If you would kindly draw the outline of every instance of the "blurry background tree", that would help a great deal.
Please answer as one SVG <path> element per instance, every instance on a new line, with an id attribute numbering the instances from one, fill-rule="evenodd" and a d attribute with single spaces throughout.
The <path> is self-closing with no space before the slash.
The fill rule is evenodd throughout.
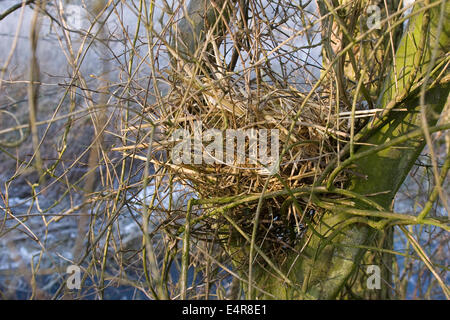
<path id="1" fill-rule="evenodd" d="M 273 0 L 108 1 L 24 1 L 10 4 L 0 15 L 0 25 L 16 23 L 17 29 L 6 57 L 1 56 L 0 101 L 0 149 L 3 162 L 0 209 L 6 222 L 1 226 L 0 293 L 9 298 L 23 274 L 32 296 L 75 297 L 62 280 L 66 264 L 81 265 L 85 276 L 78 297 L 109 298 L 112 285 L 133 289 L 133 297 L 206 299 L 241 298 L 315 299 L 394 298 L 450 298 L 448 283 L 448 210 L 449 128 L 449 2 L 444 0 L 390 1 L 350 0 L 295 1 Z M 173 131 L 196 132 L 199 120 L 205 129 L 278 129 L 280 133 L 279 171 L 268 175 L 266 168 L 248 161 L 240 166 L 216 162 L 173 164 Z M 28 73 L 19 68 L 20 28 L 29 6 L 35 13 L 34 23 L 29 24 L 31 51 Z M 51 52 L 60 52 L 61 66 L 46 65 L 41 43 L 52 40 L 58 44 Z M 372 290 L 368 284 L 372 264 L 381 268 L 381 288 Z M 23 101 L 23 82 L 28 86 L 28 98 Z M 69 15 L 68 5 L 76 6 L 75 18 Z M 2 274 L 2 264 L 17 266 Z M 31 256 L 18 258 L 24 250 Z M 28 111 L 18 107 L 27 102 Z M 201 153 L 212 150 L 202 146 Z"/>

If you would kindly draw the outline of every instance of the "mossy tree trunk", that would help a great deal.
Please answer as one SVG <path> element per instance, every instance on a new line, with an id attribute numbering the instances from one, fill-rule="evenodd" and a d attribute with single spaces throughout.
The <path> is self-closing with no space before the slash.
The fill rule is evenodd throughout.
<path id="1" fill-rule="evenodd" d="M 323 61 L 324 65 L 329 64 L 351 41 L 372 28 L 376 29 L 356 43 L 348 53 L 338 58 L 334 66 L 333 73 L 328 74 L 326 83 L 327 87 L 332 88 L 332 83 L 337 83 L 338 99 L 343 100 L 345 104 L 350 105 L 354 97 L 358 81 L 361 76 L 361 68 L 365 69 L 361 90 L 364 99 L 372 109 L 383 87 L 383 82 L 393 64 L 393 57 L 400 41 L 402 33 L 402 27 L 391 28 L 402 16 L 394 16 L 401 5 L 400 0 L 385 1 L 364 0 L 360 1 L 344 0 L 327 0 L 318 2 L 319 11 L 324 20 L 322 21 Z M 390 273 L 392 262 L 391 255 L 384 255 L 377 252 L 367 252 L 363 264 L 376 264 L 382 267 L 384 281 L 390 282 L 391 277 Z M 393 228 L 389 228 L 378 234 L 376 241 L 384 248 L 393 249 Z M 389 291 L 385 289 L 389 286 L 383 286 L 383 290 L 374 291 L 376 298 L 389 298 Z M 389 17 L 388 22 L 382 24 L 381 21 Z M 397 67 L 392 67 L 394 72 Z"/>
<path id="2" fill-rule="evenodd" d="M 445 58 L 445 54 L 450 51 L 450 19 L 441 18 L 442 9 L 447 18 L 450 13 L 450 3 L 429 0 L 418 3 L 414 9 L 415 13 L 395 52 L 395 63 L 390 63 L 389 73 L 385 75 L 380 71 L 378 82 L 371 78 L 378 72 L 369 69 L 365 83 L 370 95 L 377 95 L 376 107 L 385 109 L 381 119 L 376 119 L 368 124 L 363 130 L 366 134 L 363 141 L 376 146 L 393 140 L 423 126 L 421 111 L 424 107 L 429 127 L 435 125 L 448 98 L 449 82 L 435 77 L 440 74 L 438 66 Z M 349 280 L 355 273 L 363 262 L 366 251 L 362 246 L 373 246 L 375 241 L 381 239 L 380 234 L 389 229 L 389 219 L 375 218 L 352 214 L 351 209 L 374 210 L 373 206 L 355 198 L 351 203 L 350 209 L 347 201 L 346 207 L 328 203 L 323 199 L 317 199 L 316 204 L 329 209 L 316 230 L 322 237 L 314 235 L 304 252 L 310 259 L 298 258 L 296 253 L 278 266 L 295 286 L 289 285 L 256 265 L 253 278 L 255 285 L 276 297 L 282 299 L 312 298 L 329 299 L 341 295 Z M 394 197 L 425 145 L 424 136 L 417 136 L 397 145 L 358 159 L 357 155 L 370 150 L 374 146 L 355 147 L 353 166 L 352 170 L 359 172 L 349 182 L 347 190 L 363 196 L 369 195 L 377 210 L 390 211 Z M 208 10 L 215 10 L 211 7 L 205 7 L 204 0 L 191 0 L 187 14 L 190 15 L 191 25 L 197 26 L 183 32 L 196 31 L 193 36 L 183 37 L 184 47 L 190 49 L 192 56 L 208 24 L 204 23 L 203 14 L 199 14 L 198 8 L 207 8 L 207 17 L 213 17 Z M 358 76 L 348 69 L 350 62 L 349 54 L 340 61 L 341 76 L 344 77 L 343 86 L 348 86 L 347 82 L 355 82 Z M 429 85 L 422 106 L 420 96 L 420 86 L 429 71 L 432 71 L 427 81 Z M 366 48 L 360 47 L 357 62 L 359 66 L 372 63 L 366 60 L 368 53 Z M 392 50 L 392 38 L 385 32 L 385 39 L 379 50 Z M 360 1 L 357 7 L 349 7 L 358 12 L 367 5 L 367 1 Z M 341 11 L 339 15 L 353 23 L 353 15 Z M 406 108 L 408 112 L 388 112 L 394 107 Z M 177 26 L 187 28 L 186 18 Z M 355 294 L 365 297 L 364 287 Z M 327 1 L 338 6 L 339 1 Z M 398 2 L 387 1 L 394 7 Z M 345 43 L 351 43 L 351 39 L 347 38 Z M 439 21 L 443 22 L 443 26 L 439 27 Z M 374 55 L 382 55 L 383 51 Z M 384 69 L 381 65 L 376 68 Z"/>

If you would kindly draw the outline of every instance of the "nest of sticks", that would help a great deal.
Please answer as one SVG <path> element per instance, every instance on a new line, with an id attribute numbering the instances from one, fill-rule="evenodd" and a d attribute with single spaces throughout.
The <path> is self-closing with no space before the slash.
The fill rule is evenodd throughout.
<path id="1" fill-rule="evenodd" d="M 295 88 L 265 84 L 249 85 L 240 80 L 226 79 L 211 80 L 205 77 L 193 77 L 172 85 L 170 91 L 158 101 L 144 109 L 144 114 L 151 119 L 152 124 L 144 123 L 141 118 L 125 129 L 143 137 L 142 128 L 155 127 L 151 138 L 152 144 L 142 141 L 126 148 L 116 148 L 136 158 L 152 162 L 157 172 L 162 169 L 196 194 L 199 199 L 235 199 L 239 196 L 256 195 L 286 190 L 286 185 L 291 189 L 312 186 L 330 161 L 336 158 L 340 142 L 348 142 L 350 129 L 348 117 L 342 117 L 342 112 L 348 111 L 340 108 L 340 114 L 336 112 L 336 104 L 325 91 L 322 96 L 314 94 L 309 97 Z M 307 199 L 297 199 L 304 209 L 302 213 L 290 202 L 286 205 L 285 195 L 266 198 L 260 212 L 260 225 L 267 232 L 258 232 L 267 239 L 272 240 L 274 251 L 278 250 L 281 242 L 283 247 L 294 245 L 306 233 L 306 220 L 315 222 L 319 219 L 315 209 Z M 267 130 L 267 145 L 269 158 L 278 160 L 277 171 L 270 170 L 269 166 L 253 161 L 249 153 L 251 141 L 247 136 L 245 142 L 245 155 L 243 163 L 225 162 L 227 129 L 242 130 L 254 129 L 258 132 Z M 220 226 L 229 226 L 229 221 L 220 216 L 208 214 L 218 206 L 213 201 L 194 212 L 199 223 L 193 226 L 192 234 L 204 240 L 216 235 L 216 230 L 229 230 Z M 195 163 L 195 132 L 204 133 L 212 129 L 222 133 L 224 155 L 222 159 L 212 156 L 209 162 L 203 157 L 201 163 Z M 251 234 L 253 220 L 258 200 L 234 206 L 227 213 L 247 234 Z M 174 161 L 172 152 L 182 137 L 173 138 L 177 130 L 191 138 L 191 155 L 181 163 Z M 270 150 L 271 140 L 270 135 L 271 129 L 279 134 L 278 151 Z M 170 221 L 180 221 L 175 230 L 183 227 L 185 214 Z M 203 156 L 209 143 L 202 140 L 200 145 Z M 344 173 L 334 181 L 338 184 L 346 180 Z M 237 160 L 238 152 L 233 159 Z"/>

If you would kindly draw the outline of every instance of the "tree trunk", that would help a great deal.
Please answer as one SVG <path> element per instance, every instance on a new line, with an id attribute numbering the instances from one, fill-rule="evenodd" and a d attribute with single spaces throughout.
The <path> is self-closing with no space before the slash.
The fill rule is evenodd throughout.
<path id="1" fill-rule="evenodd" d="M 312 263 L 299 260 L 290 274 L 296 274 L 292 280 L 302 284 L 304 291 L 317 298 L 326 299 L 335 298 L 341 291 L 347 280 L 357 268 L 365 252 L 356 246 L 373 244 L 377 231 L 365 223 L 360 219 L 355 219 L 355 223 L 347 223 L 353 218 L 350 214 L 339 212 L 328 212 L 317 230 L 322 236 L 340 224 L 348 224 L 337 237 L 316 256 L 317 250 L 324 242 L 314 235 L 306 253 L 315 258 Z M 425 138 L 419 137 L 407 141 L 399 147 L 393 147 L 360 159 L 354 162 L 359 174 L 353 178 L 348 189 L 362 195 L 379 194 L 370 198 L 387 210 L 389 210 L 396 193 L 425 145 Z M 436 43 L 440 6 L 428 11 L 430 15 L 430 24 L 426 30 L 422 30 L 425 20 L 423 12 L 413 18 L 408 31 L 403 37 L 396 54 L 397 76 L 396 78 L 393 69 L 386 81 L 378 107 L 382 108 L 391 107 L 390 103 L 401 95 L 403 89 L 408 87 L 409 78 L 413 73 L 418 54 L 422 56 L 417 74 L 412 81 L 416 83 L 422 78 L 430 63 L 432 49 Z M 368 139 L 368 143 L 379 145 L 421 127 L 419 88 L 411 88 L 404 99 L 397 106 L 409 108 L 407 113 L 390 113 L 382 126 Z M 435 124 L 443 108 L 449 94 L 449 84 L 442 81 L 427 91 L 425 102 L 428 118 L 428 124 L 431 126 Z M 438 61 L 442 61 L 443 57 L 450 49 L 450 22 L 446 19 L 440 36 L 437 51 Z M 282 289 L 282 285 L 272 281 L 273 291 L 281 298 L 297 298 L 301 296 L 289 288 Z M 418 44 L 425 39 L 427 44 L 422 55 L 414 43 Z M 355 200 L 354 208 L 369 209 L 366 204 Z M 363 152 L 372 148 L 365 145 L 356 152 Z M 445 9 L 446 15 L 450 14 L 450 4 L 447 3 Z M 396 89 L 395 77 L 398 81 L 398 89 Z M 264 289 L 268 290 L 266 285 L 260 283 Z M 416 6 L 417 10 L 422 6 Z"/>
<path id="2" fill-rule="evenodd" d="M 341 294 L 348 280 L 357 270 L 366 252 L 361 246 L 372 245 L 386 226 L 383 220 L 366 217 L 357 217 L 345 210 L 336 208 L 326 213 L 315 230 L 326 239 L 313 235 L 304 252 L 310 259 L 298 258 L 295 253 L 276 266 L 296 285 L 290 286 L 255 264 L 253 278 L 256 286 L 280 299 L 316 298 L 323 299 L 332 299 Z M 412 18 L 408 30 L 404 35 L 396 52 L 395 67 L 390 68 L 389 75 L 378 80 L 378 84 L 373 85 L 377 71 L 383 70 L 382 66 L 376 67 L 374 71 L 369 70 L 366 83 L 371 95 L 380 93 L 376 107 L 385 109 L 383 121 L 379 120 L 380 125 L 367 124 L 374 128 L 367 137 L 365 142 L 376 145 L 381 145 L 422 126 L 420 98 L 420 88 L 414 85 L 424 79 L 429 67 L 433 67 L 443 60 L 443 56 L 449 51 L 450 20 L 446 19 L 438 38 L 440 12 L 442 8 L 439 1 L 425 1 L 425 5 L 437 4 L 428 10 L 423 10 Z M 371 195 L 370 198 L 378 207 L 388 211 L 399 188 L 425 145 L 425 139 L 421 136 L 353 161 L 357 173 L 349 183 L 347 190 L 363 196 Z M 428 125 L 433 126 L 436 122 L 448 97 L 449 83 L 444 81 L 438 81 L 426 92 L 425 105 Z M 196 24 L 195 36 L 184 38 L 185 48 L 194 53 L 199 44 L 196 39 L 202 39 L 207 24 Z M 347 81 L 354 82 L 358 75 L 348 71 L 349 60 L 344 57 L 340 62 L 341 76 L 347 75 L 342 84 L 344 89 Z M 353 209 L 375 209 L 360 199 L 353 200 Z M 366 63 L 367 50 L 360 47 L 358 60 L 359 65 Z M 192 0 L 188 8 L 198 7 L 205 0 Z M 371 146 L 364 146 L 355 150 L 355 155 L 370 150 Z M 239 241 L 227 249 L 232 253 L 237 247 L 247 243 Z M 388 112 L 394 107 L 408 108 L 408 112 Z M 326 199 L 316 199 L 316 204 L 326 207 Z M 436 48 L 436 62 L 431 61 L 432 48 Z M 446 3 L 444 10 L 447 17 L 450 12 L 450 4 Z M 433 72 L 428 83 L 432 83 L 439 72 Z M 248 258 L 241 255 L 242 261 L 237 257 L 236 265 Z M 418 3 L 414 10 L 420 10 L 424 5 Z M 388 50 L 389 45 L 383 45 L 381 50 Z M 194 15 L 192 19 L 195 21 L 201 17 Z M 381 91 L 379 83 L 384 83 Z M 260 298 L 270 298 L 261 294 Z M 210 12 L 206 11 L 208 18 Z"/>

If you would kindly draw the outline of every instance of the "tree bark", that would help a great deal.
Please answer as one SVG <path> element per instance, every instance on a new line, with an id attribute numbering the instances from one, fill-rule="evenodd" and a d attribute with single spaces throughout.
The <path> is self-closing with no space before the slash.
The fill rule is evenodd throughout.
<path id="1" fill-rule="evenodd" d="M 376 237 L 376 230 L 360 222 L 362 220 L 357 220 L 344 228 L 338 236 L 317 255 L 317 251 L 323 242 L 315 235 L 307 248 L 307 253 L 311 256 L 315 256 L 313 263 L 298 261 L 294 267 L 295 281 L 302 283 L 306 293 L 317 298 L 326 299 L 335 298 L 341 291 L 347 280 L 357 268 L 365 252 L 356 246 L 371 244 Z M 446 19 L 438 40 L 437 37 L 440 5 L 428 11 L 430 15 L 430 24 L 427 31 L 422 30 L 424 23 L 424 13 L 416 15 L 411 21 L 409 30 L 403 37 L 396 54 L 397 66 L 397 73 L 395 77 L 393 67 L 386 81 L 378 107 L 385 108 L 402 94 L 402 90 L 408 86 L 408 81 L 413 72 L 419 53 L 422 58 L 417 75 L 413 81 L 417 83 L 430 65 L 433 46 L 437 43 L 437 61 L 442 60 L 444 55 L 450 50 L 450 22 Z M 379 194 L 370 198 L 387 210 L 389 210 L 394 197 L 425 145 L 425 139 L 420 137 L 406 141 L 403 145 L 387 149 L 354 162 L 359 174 L 352 179 L 348 190 L 364 195 Z M 409 109 L 404 113 L 390 113 L 386 118 L 384 124 L 366 141 L 377 146 L 413 130 L 421 127 L 419 88 L 415 90 L 411 88 L 404 99 L 396 105 Z M 443 108 L 449 94 L 449 83 L 442 82 L 437 84 L 426 93 L 425 106 L 428 116 L 428 124 L 431 126 L 435 124 Z M 351 215 L 343 213 L 328 212 L 317 231 L 323 235 L 334 229 L 332 228 L 351 220 Z M 287 288 L 277 297 L 284 298 L 298 298 L 296 292 Z M 416 45 L 427 36 L 424 52 L 420 53 Z M 368 209 L 366 204 L 355 201 L 355 208 Z M 450 3 L 445 6 L 446 15 L 450 15 Z M 363 152 L 372 147 L 365 146 L 356 151 Z M 416 10 L 422 7 L 416 5 Z"/>
<path id="2" fill-rule="evenodd" d="M 278 266 L 296 286 L 288 286 L 282 281 L 255 265 L 254 278 L 258 287 L 263 289 L 279 299 L 294 299 L 305 298 L 332 299 L 337 297 L 343 290 L 348 280 L 358 268 L 366 252 L 361 246 L 370 245 L 379 237 L 377 233 L 385 229 L 379 220 L 365 217 L 357 217 L 337 209 L 326 213 L 316 231 L 325 238 L 325 241 L 314 234 L 304 253 L 312 260 L 298 259 L 294 253 Z M 389 75 L 383 80 L 376 108 L 386 108 L 381 125 L 377 125 L 365 142 L 375 145 L 380 145 L 421 127 L 420 111 L 421 107 L 419 94 L 420 88 L 414 86 L 424 78 L 428 69 L 438 64 L 449 50 L 450 21 L 445 19 L 442 32 L 438 35 L 441 6 L 439 1 L 426 1 L 424 5 L 437 4 L 430 9 L 422 10 L 411 19 L 408 31 L 404 34 L 396 53 L 396 68 L 391 67 Z M 348 190 L 363 196 L 374 195 L 369 198 L 384 209 L 389 210 L 396 193 L 425 145 L 424 137 L 419 137 L 363 158 L 354 161 L 358 175 L 350 179 Z M 444 81 L 438 81 L 427 91 L 424 106 L 427 111 L 427 121 L 430 126 L 435 124 L 447 99 L 449 91 L 449 83 Z M 194 35 L 183 37 L 185 48 L 194 53 L 199 41 L 206 32 L 207 24 L 196 24 L 194 30 L 182 21 L 179 25 L 180 34 L 194 31 Z M 363 201 L 354 199 L 353 209 L 372 209 Z M 188 10 L 199 7 L 205 0 L 191 0 Z M 394 106 L 407 108 L 408 112 L 389 112 Z M 356 154 L 369 150 L 372 146 L 365 146 L 356 150 Z M 450 13 L 450 4 L 446 3 L 444 10 L 447 17 Z M 436 48 L 436 63 L 431 60 L 433 48 Z M 371 63 L 364 60 L 366 53 L 359 56 L 360 63 Z M 428 83 L 432 83 L 439 72 L 434 72 Z M 415 10 L 421 10 L 423 5 L 415 5 Z M 341 68 L 345 69 L 345 60 L 341 60 Z M 233 245 L 228 248 L 230 252 L 236 249 Z M 194 22 L 201 17 L 194 14 Z M 208 9 L 205 16 L 211 16 Z M 270 298 L 261 294 L 260 298 Z"/>

